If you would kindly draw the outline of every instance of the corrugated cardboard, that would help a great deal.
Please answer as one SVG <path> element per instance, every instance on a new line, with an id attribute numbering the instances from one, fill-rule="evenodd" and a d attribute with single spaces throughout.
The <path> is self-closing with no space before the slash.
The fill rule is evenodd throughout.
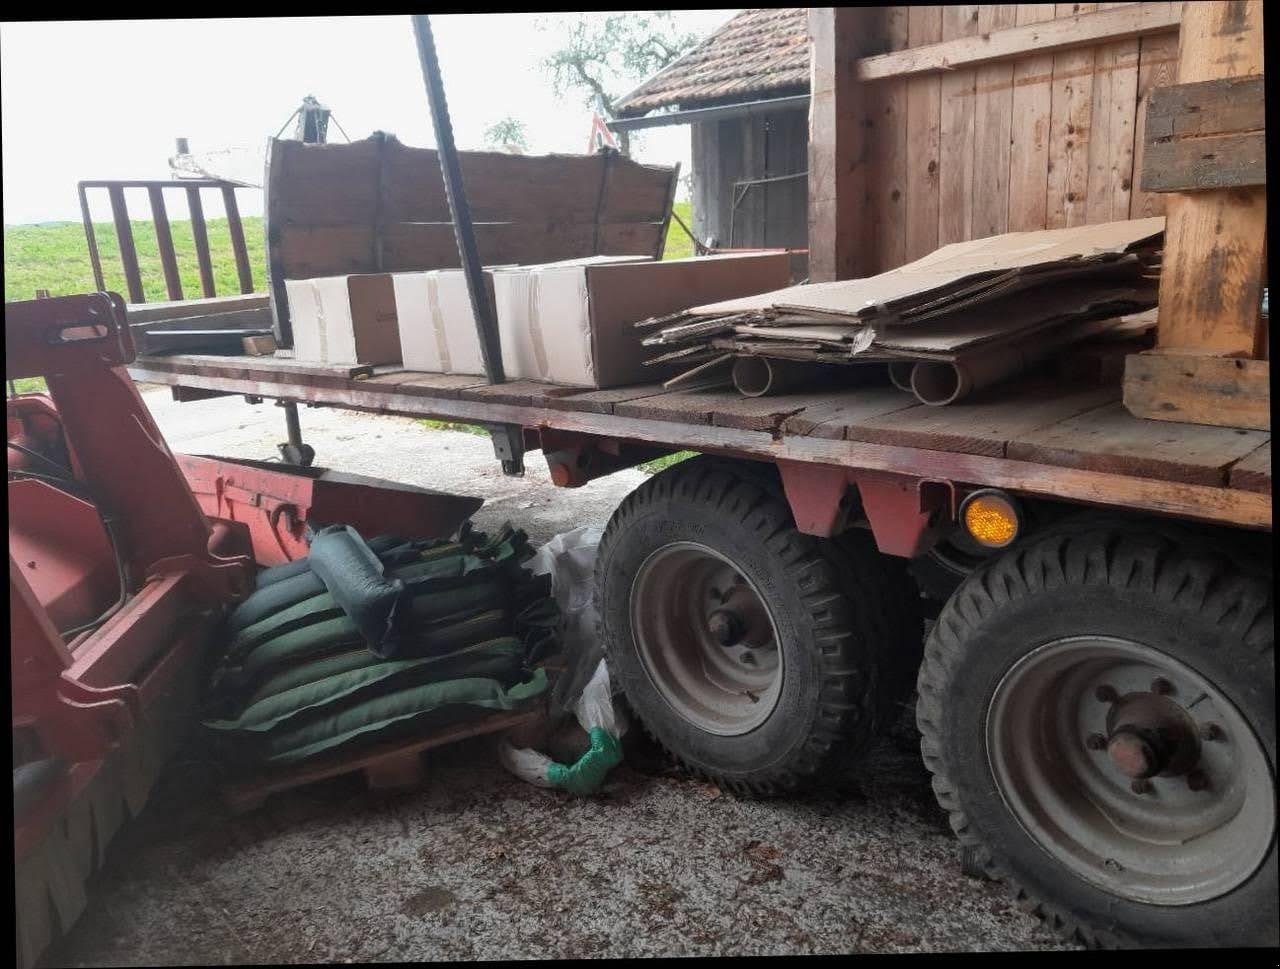
<path id="1" fill-rule="evenodd" d="M 403 365 L 408 370 L 450 374 L 484 375 L 483 357 L 464 272 L 458 269 L 392 273 Z M 486 271 L 485 278 L 490 281 L 491 274 Z"/>
<path id="2" fill-rule="evenodd" d="M 783 250 L 660 261 L 631 257 L 599 257 L 497 271 L 492 275 L 505 372 L 509 379 L 530 379 L 599 389 L 659 379 L 662 375 L 642 362 L 649 355 L 640 344 L 644 334 L 633 327 L 636 322 L 714 300 L 746 296 L 785 286 L 790 277 L 790 255 Z"/>
<path id="3" fill-rule="evenodd" d="M 294 337 L 294 356 L 295 360 L 343 366 L 400 363 L 401 355 L 394 288 L 390 274 L 358 274 L 285 281 Z"/>

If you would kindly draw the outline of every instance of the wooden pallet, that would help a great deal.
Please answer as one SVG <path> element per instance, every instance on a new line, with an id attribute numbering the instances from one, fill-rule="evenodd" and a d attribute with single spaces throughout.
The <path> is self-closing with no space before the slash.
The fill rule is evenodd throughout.
<path id="1" fill-rule="evenodd" d="M 432 734 L 407 741 L 390 742 L 266 773 L 225 785 L 220 792 L 224 802 L 233 813 L 240 814 L 255 810 L 271 795 L 333 777 L 362 771 L 370 791 L 391 791 L 418 788 L 426 777 L 421 754 L 426 750 L 473 737 L 496 733 L 531 724 L 544 716 L 544 706 L 539 702 L 535 708 L 495 714 L 440 730 Z"/>

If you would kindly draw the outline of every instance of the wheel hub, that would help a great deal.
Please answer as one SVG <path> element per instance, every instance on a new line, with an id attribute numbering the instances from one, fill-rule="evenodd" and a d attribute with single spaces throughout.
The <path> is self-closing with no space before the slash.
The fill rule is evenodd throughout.
<path id="1" fill-rule="evenodd" d="M 1218 897 L 1244 882 L 1265 858 L 1275 833 L 1275 793 L 1269 758 L 1239 711 L 1205 676 L 1157 649 L 1131 641 L 1099 636 L 1062 639 L 1040 646 L 1016 662 L 996 687 L 987 712 L 988 761 L 1001 797 L 1024 830 L 1052 857 L 1082 878 L 1122 897 L 1158 905 L 1188 905 Z"/>
<path id="2" fill-rule="evenodd" d="M 772 616 L 757 589 L 721 553 L 695 542 L 675 542 L 655 550 L 638 568 L 631 590 L 631 625 L 639 656 L 657 691 L 676 712 L 701 729 L 722 736 L 738 736 L 756 728 L 770 716 L 781 692 L 783 661 Z"/>
<path id="3" fill-rule="evenodd" d="M 1200 747 L 1198 726 L 1187 711 L 1174 700 L 1157 692 L 1135 692 L 1118 699 L 1107 716 L 1108 738 L 1106 750 L 1116 768 L 1124 775 L 1134 779 L 1181 776 L 1195 769 L 1200 759 Z"/>

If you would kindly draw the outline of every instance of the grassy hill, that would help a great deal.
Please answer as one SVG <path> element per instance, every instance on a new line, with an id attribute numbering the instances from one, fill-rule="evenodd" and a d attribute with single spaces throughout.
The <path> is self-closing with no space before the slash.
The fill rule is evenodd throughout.
<path id="1" fill-rule="evenodd" d="M 32 299 L 37 289 L 48 289 L 52 296 L 94 291 L 95 286 L 83 229 L 79 223 L 49 223 L 38 225 L 3 227 L 5 301 Z M 132 223 L 145 294 L 148 302 L 167 299 L 152 222 L 139 220 Z M 240 292 L 225 219 L 212 219 L 207 222 L 216 288 L 220 295 Z M 171 225 L 185 297 L 198 298 L 201 293 L 190 221 L 173 221 Z M 95 223 L 95 230 L 107 288 L 125 294 L 127 290 L 112 223 Z M 265 291 L 264 235 L 261 217 L 245 217 L 243 223 L 256 290 Z M 672 219 L 664 258 L 679 258 L 693 255 L 691 240 Z M 680 202 L 675 209 L 688 224 L 691 220 L 691 202 Z"/>

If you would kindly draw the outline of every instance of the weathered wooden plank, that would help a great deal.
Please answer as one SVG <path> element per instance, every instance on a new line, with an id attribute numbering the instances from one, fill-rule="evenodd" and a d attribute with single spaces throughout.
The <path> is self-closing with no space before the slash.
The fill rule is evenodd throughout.
<path id="1" fill-rule="evenodd" d="M 458 391 L 458 399 L 495 404 L 506 404 L 518 406 L 544 406 L 542 401 L 573 392 L 577 389 L 527 380 L 516 380 L 498 384 L 484 384 L 460 387 Z"/>
<path id="2" fill-rule="evenodd" d="M 421 395 L 427 397 L 440 397 L 448 399 L 457 399 L 461 389 L 486 386 L 487 382 L 483 376 L 455 374 L 431 374 L 412 371 L 400 371 L 395 373 L 383 374 L 376 374 L 367 378 L 367 383 L 395 388 L 398 393 Z"/>
<path id="3" fill-rule="evenodd" d="M 870 135 L 875 159 L 868 192 L 872 198 L 873 242 L 877 273 L 906 263 L 906 211 L 908 119 L 906 81 L 894 79 L 877 86 L 871 97 L 876 101 L 875 126 Z M 895 6 L 884 9 L 884 33 L 889 50 L 900 50 L 908 45 L 908 7 Z"/>
<path id="4" fill-rule="evenodd" d="M 1160 280 L 1158 342 L 1161 347 L 1199 347 L 1255 357 L 1260 354 L 1266 329 L 1260 324 L 1260 300 L 1266 249 L 1266 193 L 1264 187 L 1169 195 L 1163 269 Z M 1234 0 L 1226 3 L 1192 3 L 1185 8 L 1178 67 L 1179 83 L 1263 74 L 1264 65 L 1262 0 Z"/>
<path id="5" fill-rule="evenodd" d="M 662 394 L 618 402 L 614 406 L 614 414 L 619 416 L 691 424 L 711 424 L 712 413 L 741 399 L 741 395 L 735 390 L 730 388 L 726 390 L 673 390 Z"/>
<path id="6" fill-rule="evenodd" d="M 1129 413 L 1121 402 L 1010 439 L 1006 455 L 1012 459 L 1085 470 L 1219 487 L 1226 484 L 1228 467 L 1270 439 L 1266 432 L 1230 429 L 1138 419 Z"/>
<path id="7" fill-rule="evenodd" d="M 1232 466 L 1229 473 L 1229 483 L 1232 488 L 1269 495 L 1272 493 L 1271 456 L 1271 441 L 1268 442 Z"/>
<path id="8" fill-rule="evenodd" d="M 975 174 L 972 197 L 972 229 L 974 237 L 984 237 L 1004 233 L 1008 228 L 1010 149 L 1013 120 L 1013 64 L 1009 62 L 985 64 L 977 70 L 975 102 Z M 1017 4 L 981 5 L 979 23 L 982 34 L 992 34 L 1015 25 L 1017 13 Z"/>
<path id="9" fill-rule="evenodd" d="M 1050 425 L 1114 401 L 1118 396 L 1115 388 L 1093 387 L 1078 389 L 1063 388 L 1055 383 L 1041 380 L 1028 380 L 1015 387 L 995 387 L 982 394 L 945 407 L 920 405 L 869 419 L 864 423 L 847 426 L 845 438 L 875 443 L 894 444 L 1004 457 L 1007 441 L 1029 431 Z"/>
<path id="10" fill-rule="evenodd" d="M 1142 172 L 1144 165 L 1146 116 L 1150 98 L 1155 90 L 1174 83 L 1177 71 L 1178 39 L 1176 35 L 1155 35 L 1143 37 L 1140 42 L 1134 153 L 1134 172 Z M 1165 196 L 1160 193 L 1147 192 L 1141 188 L 1140 180 L 1135 177 L 1131 191 L 1129 218 L 1136 219 L 1162 215 L 1165 211 Z"/>
<path id="11" fill-rule="evenodd" d="M 1266 132 L 1260 130 L 1248 133 L 1219 135 L 1191 140 L 1175 140 L 1146 146 L 1145 167 L 1142 173 L 1144 190 L 1155 192 L 1184 192 L 1264 186 L 1266 182 Z"/>
<path id="12" fill-rule="evenodd" d="M 1149 192 L 1188 191 L 1266 185 L 1265 89 L 1263 76 L 1247 76 L 1176 85 L 1152 92 L 1145 131 L 1145 163 L 1141 173 L 1142 188 Z"/>
<path id="13" fill-rule="evenodd" d="M 1227 427 L 1270 430 L 1269 388 L 1269 361 L 1229 358 L 1200 353 L 1157 350 L 1131 356 L 1126 363 L 1124 382 L 1124 404 L 1134 416 L 1150 419 Z"/>
<path id="14" fill-rule="evenodd" d="M 807 403 L 812 400 L 812 395 L 798 394 L 779 394 L 761 397 L 740 397 L 717 406 L 712 414 L 711 423 L 716 426 L 766 431 L 775 434 L 780 433 L 783 424 L 787 418 L 803 411 Z"/>
<path id="15" fill-rule="evenodd" d="M 661 381 L 625 387 L 596 390 L 588 390 L 546 399 L 545 405 L 553 409 L 606 414 L 613 413 L 615 405 L 620 402 L 658 395 L 666 392 Z"/>
<path id="16" fill-rule="evenodd" d="M 1050 134 L 1051 155 L 1047 189 L 1047 228 L 1061 228 L 1085 224 L 1087 220 L 1087 203 L 1095 57 L 1094 48 L 1070 50 L 1055 55 Z M 1069 22 L 1073 11 L 1083 8 L 1091 12 L 1097 4 L 1060 4 L 1056 4 L 1057 16 L 1068 18 L 1057 22 Z"/>
<path id="17" fill-rule="evenodd" d="M 272 247 L 276 254 L 282 279 L 300 279 L 375 271 L 373 252 L 374 235 L 372 225 L 346 225 L 318 226 L 285 225 L 278 227 L 278 242 Z M 287 300 L 282 287 L 278 297 L 287 307 Z"/>
<path id="18" fill-rule="evenodd" d="M 937 75 L 912 77 L 906 84 L 907 126 L 908 135 L 906 149 L 905 259 L 912 262 L 938 248 L 940 191 L 939 174 L 941 109 L 941 79 Z M 908 13 L 908 42 L 913 47 L 935 43 L 942 39 L 942 7 L 933 5 L 910 6 Z"/>
<path id="19" fill-rule="evenodd" d="M 580 257 L 591 253 L 598 232 L 592 223 L 569 223 L 546 221 L 542 223 L 477 223 L 473 226 L 481 262 L 487 265 L 540 263 Z M 383 229 L 383 269 L 390 272 L 459 267 L 459 257 L 452 225 L 448 223 L 400 223 L 387 224 Z M 651 255 L 661 232 L 661 223 L 624 223 L 600 226 L 598 235 L 600 252 L 610 255 Z"/>
<path id="20" fill-rule="evenodd" d="M 804 409 L 786 418 L 782 426 L 783 435 L 808 436 L 838 440 L 845 439 L 845 427 L 860 424 L 872 418 L 919 405 L 914 396 L 891 386 L 864 386 L 854 390 L 811 396 Z"/>
<path id="21" fill-rule="evenodd" d="M 1134 129 L 1136 120 L 1139 43 L 1137 37 L 1099 46 L 1095 52 L 1093 95 L 1090 126 L 1089 169 L 1085 220 L 1092 223 L 1127 219 L 1133 178 Z M 1099 3 L 1100 10 L 1114 8 L 1123 4 Z"/>
<path id="22" fill-rule="evenodd" d="M 1021 58 L 1013 64 L 1013 123 L 1011 135 L 1008 223 L 1008 231 L 1025 231 L 1046 228 L 1052 95 L 1053 57 L 1049 53 Z M 1018 4 L 1017 23 L 1021 27 L 1054 19 L 1055 9 L 1051 3 Z"/>
<path id="23" fill-rule="evenodd" d="M 1126 3 L 1114 9 L 1094 13 L 1094 4 L 1081 4 L 1078 11 L 1067 10 L 1052 21 L 983 32 L 978 35 L 893 53 L 861 58 L 856 65 L 857 78 L 862 81 L 898 79 L 915 74 L 976 66 L 1036 52 L 1045 53 L 1089 46 L 1154 33 L 1178 30 L 1181 14 L 1181 3 Z"/>
<path id="24" fill-rule="evenodd" d="M 975 157 L 975 129 L 974 116 L 977 72 L 971 69 L 943 73 L 940 81 L 939 172 L 939 210 L 938 243 L 943 245 L 972 238 L 972 210 L 970 202 L 974 181 Z M 979 28 L 979 5 L 954 4 L 943 7 L 942 15 L 942 35 L 944 40 L 977 35 Z"/>

